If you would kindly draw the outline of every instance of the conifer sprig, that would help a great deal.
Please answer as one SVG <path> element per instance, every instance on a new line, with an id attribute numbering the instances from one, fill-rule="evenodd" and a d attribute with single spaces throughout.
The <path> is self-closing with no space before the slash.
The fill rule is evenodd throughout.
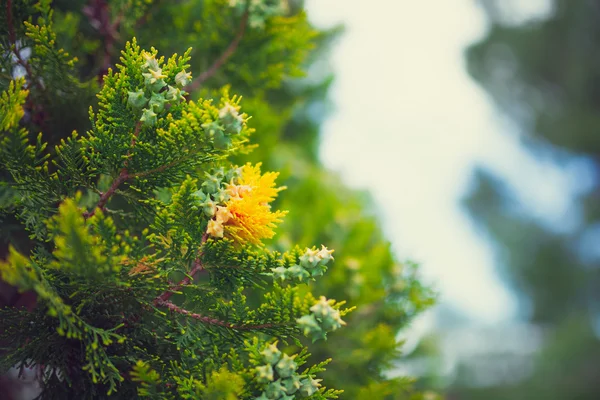
<path id="1" fill-rule="evenodd" d="M 178 284 L 170 288 L 164 292 L 154 300 L 154 304 L 158 306 L 162 305 L 169 300 L 173 293 L 180 291 L 183 287 L 189 285 L 193 281 L 197 274 L 201 272 L 204 268 L 200 256 L 194 260 L 192 267 L 189 272 Z M 202 244 L 206 242 L 208 235 L 205 233 L 202 237 Z"/>
<path id="2" fill-rule="evenodd" d="M 47 216 L 39 215 L 39 210 L 16 203 L 14 207 L 40 219 L 35 237 L 45 243 L 28 256 L 11 248 L 8 260 L 0 262 L 1 278 L 23 290 L 33 290 L 46 313 L 42 319 L 0 311 L 17 328 L 24 317 L 41 330 L 54 332 L 48 344 L 63 341 L 65 346 L 75 346 L 67 360 L 36 338 L 35 331 L 27 330 L 27 341 L 10 340 L 16 346 L 2 366 L 6 369 L 26 356 L 68 380 L 72 386 L 91 387 L 109 396 L 127 386 L 127 375 L 130 370 L 139 395 L 184 393 L 200 386 L 203 394 L 221 390 L 223 377 L 240 382 L 239 391 L 248 399 L 267 394 L 273 400 L 297 393 L 300 398 L 335 398 L 336 391 L 326 391 L 312 375 L 294 375 L 298 364 L 287 354 L 273 368 L 286 383 L 260 381 L 243 353 L 248 349 L 243 339 L 260 336 L 260 344 L 273 337 L 296 341 L 302 333 L 311 333 L 302 325 L 319 304 L 309 293 L 302 298 L 297 286 L 308 279 L 293 279 L 280 286 L 274 279 L 273 269 L 301 270 L 313 279 L 324 273 L 332 251 L 298 250 L 283 254 L 268 251 L 261 242 L 273 236 L 275 227 L 285 213 L 271 210 L 270 204 L 283 188 L 275 186 L 276 172 L 261 173 L 259 165 L 247 164 L 240 168 L 225 164 L 226 157 L 243 147 L 250 132 L 236 96 L 230 97 L 226 90 L 218 106 L 209 101 L 185 101 L 179 92 L 190 77 L 185 70 L 189 56 L 158 58 L 156 50 L 145 52 L 133 41 L 127 45 L 117 72 L 109 71 L 99 94 L 99 110 L 90 113 L 93 126 L 86 136 L 74 135 L 56 147 L 56 154 L 44 154 L 45 144 L 26 145 L 26 130 L 16 127 L 27 94 L 22 79 L 14 82 L 0 98 L 0 108 L 12 114 L 2 124 L 7 133 L 2 146 L 20 150 L 1 149 L 18 192 L 26 182 L 45 182 L 42 191 L 55 190 L 52 199 L 60 199 L 57 211 L 46 205 Z M 115 196 L 135 193 L 134 211 L 145 205 L 149 228 L 129 232 Z M 329 303 L 325 310 L 319 309 L 319 339 L 342 325 L 340 304 Z M 180 378 L 179 365 L 192 369 L 192 387 Z M 248 294 L 261 298 L 259 307 L 250 306 Z M 195 367 L 190 366 L 200 353 L 206 360 Z M 170 368 L 160 361 L 162 356 L 174 361 Z M 153 373 L 148 365 L 161 366 L 160 373 Z M 237 351 L 221 356 L 221 351 L 232 348 Z M 110 216 L 105 206 L 115 202 Z M 48 167 L 50 162 L 58 169 L 52 173 Z"/>

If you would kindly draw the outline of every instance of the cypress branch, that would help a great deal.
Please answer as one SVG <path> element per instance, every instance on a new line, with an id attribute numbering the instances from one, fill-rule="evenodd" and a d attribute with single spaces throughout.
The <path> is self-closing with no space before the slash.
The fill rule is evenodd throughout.
<path id="1" fill-rule="evenodd" d="M 99 97 L 102 101 L 94 119 L 94 129 L 85 137 L 72 136 L 72 141 L 82 153 L 81 167 L 94 171 L 106 170 L 115 153 L 123 153 L 120 171 L 87 213 L 81 213 L 82 192 L 78 191 L 61 202 L 58 212 L 45 220 L 47 240 L 53 244 L 51 254 L 26 256 L 13 249 L 7 261 L 0 263 L 2 278 L 23 290 L 34 290 L 49 316 L 59 321 L 53 328 L 58 336 L 80 341 L 84 350 L 80 355 L 80 369 L 87 372 L 92 385 L 104 384 L 108 395 L 118 391 L 132 365 L 121 359 L 121 353 L 136 358 L 148 358 L 129 343 L 153 341 L 161 348 L 189 341 L 181 322 L 170 318 L 157 308 L 162 308 L 206 325 L 209 331 L 196 331 L 194 340 L 209 340 L 225 346 L 231 335 L 210 331 L 210 327 L 226 328 L 233 332 L 297 337 L 310 306 L 297 301 L 299 294 L 293 284 L 265 292 L 262 304 L 254 310 L 247 303 L 243 283 L 254 283 L 259 275 L 270 276 L 271 270 L 249 268 L 239 279 L 211 280 L 216 296 L 202 298 L 192 294 L 203 287 L 193 279 L 204 269 L 205 257 L 216 269 L 220 265 L 230 266 L 237 261 L 272 258 L 260 242 L 272 236 L 274 227 L 285 213 L 271 210 L 270 204 L 282 188 L 275 187 L 276 173 L 261 173 L 260 166 L 227 167 L 221 160 L 236 143 L 244 140 L 245 114 L 240 114 L 239 99 L 225 97 L 218 108 L 208 101 L 198 104 L 174 97 L 168 98 L 171 108 L 157 108 L 152 120 L 145 118 L 149 109 L 138 110 L 150 103 L 136 100 L 136 86 L 143 83 L 153 99 L 162 87 L 178 84 L 167 79 L 185 77 L 185 59 L 172 58 L 165 64 L 133 42 L 127 46 L 119 73 L 109 73 Z M 206 173 L 203 182 L 188 176 L 176 181 L 169 200 L 158 199 L 149 191 L 139 190 L 139 195 L 158 209 L 153 224 L 138 236 L 118 228 L 119 222 L 104 213 L 105 207 L 126 181 L 186 167 L 180 160 L 170 160 L 168 149 L 157 151 L 153 160 L 140 158 L 136 148 L 145 146 L 168 132 L 179 137 L 190 147 L 196 141 L 215 155 L 207 159 L 222 166 Z M 324 338 L 325 331 L 340 328 L 340 310 L 328 306 L 314 321 L 319 321 L 318 336 Z M 295 267 L 310 271 L 318 266 L 321 275 L 331 258 L 330 252 L 307 250 L 312 255 Z M 27 175 L 29 165 L 12 162 L 11 176 L 17 182 Z M 53 364 L 34 356 L 38 364 L 67 373 L 68 379 L 76 379 L 76 374 L 59 363 Z M 191 260 L 191 268 L 174 287 L 170 282 L 170 277 Z M 111 133 L 133 125 L 134 129 L 128 144 Z M 183 387 L 177 383 L 176 370 L 171 370 L 163 390 Z M 267 390 L 266 386 L 256 386 L 255 378 L 250 375 L 239 381 L 256 391 Z M 14 101 L 24 101 L 24 92 L 16 96 L 3 96 L 6 106 L 15 109 Z M 248 366 L 241 363 L 236 371 L 222 365 L 224 373 L 242 376 Z M 68 160 L 71 146 L 65 142 L 56 154 Z M 148 324 L 158 319 L 167 329 L 147 331 Z M 176 304 L 170 298 L 177 292 L 191 308 Z M 60 184 L 75 187 L 69 181 L 79 177 L 63 175 Z M 184 354 L 169 354 L 182 363 L 189 357 Z M 205 158 L 192 159 L 196 168 L 204 166 Z M 219 357 L 216 352 L 207 362 L 215 363 Z M 130 107 L 126 110 L 120 107 L 126 98 Z M 226 136 L 215 136 L 215 129 L 222 130 Z M 234 291 L 227 294 L 224 285 L 231 285 Z M 39 342 L 23 343 L 26 349 Z M 143 386 L 138 393 L 146 393 L 149 387 Z M 14 122 L 5 123 L 10 132 Z M 13 358 L 23 351 L 15 348 Z M 16 83 L 12 90 L 18 93 L 20 89 Z M 161 165 L 143 170 L 159 161 Z M 33 155 L 28 155 L 32 162 L 38 163 Z M 304 329 L 306 335 L 317 333 Z M 171 145 L 166 135 L 164 144 Z"/>
<path id="2" fill-rule="evenodd" d="M 321 179 L 301 153 L 288 154 L 290 143 L 280 148 L 293 174 L 309 173 L 307 181 L 324 185 L 316 188 L 304 186 L 293 176 L 283 187 L 276 172 L 267 172 L 282 160 L 259 151 L 254 163 L 247 162 L 246 155 L 256 147 L 250 139 L 267 146 L 280 140 L 297 105 L 304 104 L 283 83 L 285 78 L 296 75 L 318 36 L 302 13 L 286 9 L 284 1 L 198 0 L 156 3 L 151 9 L 144 1 L 105 2 L 89 1 L 96 10 L 52 9 L 48 0 L 36 3 L 7 1 L 0 19 L 7 22 L 3 41 L 0 81 L 0 217 L 13 225 L 4 239 L 13 245 L 0 262 L 0 277 L 11 286 L 36 294 L 38 303 L 23 310 L 0 306 L 1 373 L 15 366 L 36 368 L 43 398 L 114 398 L 336 399 L 342 391 L 323 387 L 322 382 L 349 389 L 351 399 L 363 390 L 391 393 L 405 391 L 406 383 L 385 378 L 382 370 L 397 357 L 397 331 L 430 302 L 431 296 L 412 274 L 397 272 L 372 223 L 348 225 L 340 211 L 347 193 Z M 364 355 L 356 364 L 365 377 L 339 380 L 340 363 L 325 367 L 330 357 L 345 359 L 335 345 L 321 345 L 329 337 Z M 336 243 L 337 253 L 324 245 L 308 247 L 289 245 L 308 241 L 297 233 L 318 233 L 320 243 Z M 152 45 L 174 52 L 187 41 L 196 45 L 194 61 L 189 50 L 164 59 Z M 103 23 L 109 35 L 91 35 L 87 24 Z M 100 88 L 96 81 L 97 67 L 116 66 L 105 73 Z M 194 79 L 201 58 L 214 62 Z M 282 236 L 275 235 L 283 219 L 293 219 Z M 13 78 L 10 71 L 23 65 L 26 78 Z M 347 298 L 352 306 L 324 297 L 321 293 Z M 368 269 L 351 268 L 359 253 Z M 353 313 L 354 305 L 370 304 L 369 312 Z M 371 237 L 346 244 L 340 237 Z M 140 39 L 121 43 L 135 29 Z M 367 348 L 362 344 L 373 339 L 383 343 Z M 308 347 L 315 348 L 319 359 L 309 358 Z M 304 229 L 305 223 L 314 220 L 319 228 Z M 111 48 L 123 47 L 118 61 Z M 284 188 L 293 194 L 278 199 Z M 25 47 L 31 51 L 26 58 L 20 53 Z"/>
<path id="3" fill-rule="evenodd" d="M 243 324 L 239 325 L 223 321 L 217 319 L 191 312 L 180 307 L 167 300 L 160 299 L 157 303 L 158 306 L 162 306 L 167 308 L 171 311 L 188 316 L 207 324 L 219 326 L 235 330 L 258 330 L 281 327 L 283 324 L 273 324 L 269 323 L 261 324 Z"/>

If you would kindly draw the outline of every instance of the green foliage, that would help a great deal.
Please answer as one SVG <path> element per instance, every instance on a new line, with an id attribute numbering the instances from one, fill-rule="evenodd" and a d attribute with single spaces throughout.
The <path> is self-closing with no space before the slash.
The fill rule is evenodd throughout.
<path id="1" fill-rule="evenodd" d="M 81 204 L 83 195 L 64 190 L 58 210 L 44 221 L 46 229 L 40 236 L 50 244 L 51 254 L 41 248 L 28 258 L 12 249 L 9 258 L 0 265 L 1 278 L 22 290 L 33 290 L 49 316 L 58 319 L 58 325 L 45 318 L 37 323 L 42 330 L 48 322 L 60 337 L 80 342 L 81 369 L 88 372 L 92 384 L 104 384 L 109 395 L 125 385 L 122 371 L 134 369 L 133 382 L 140 382 L 140 395 L 147 396 L 158 386 L 157 374 L 148 369 L 154 354 L 177 363 L 161 369 L 163 392 L 172 384 L 181 397 L 196 395 L 205 398 L 241 398 L 250 379 L 245 380 L 227 369 L 228 358 L 218 358 L 222 349 L 242 345 L 243 332 L 258 332 L 283 338 L 300 333 L 294 322 L 307 311 L 294 286 L 275 286 L 265 291 L 262 305 L 254 310 L 247 305 L 243 285 L 271 275 L 265 268 L 246 268 L 245 263 L 281 265 L 268 251 L 239 245 L 231 240 L 208 239 L 207 220 L 213 216 L 202 213 L 190 219 L 189 210 L 198 209 L 197 182 L 188 175 L 218 162 L 239 147 L 248 130 L 240 125 L 229 146 L 215 146 L 215 137 L 198 131 L 211 119 L 223 121 L 226 128 L 232 111 L 237 116 L 237 101 L 225 99 L 222 104 L 236 104 L 226 116 L 209 101 L 173 103 L 157 116 L 156 124 L 142 124 L 138 112 L 127 106 L 129 91 L 144 83 L 145 63 L 151 62 L 168 83 L 184 70 L 187 58 L 174 56 L 165 62 L 141 51 L 134 41 L 126 47 L 118 73 L 109 72 L 99 96 L 99 110 L 90 114 L 93 129 L 84 137 L 75 137 L 57 147 L 56 156 L 67 165 L 71 164 L 69 147 L 76 147 L 81 152 L 80 169 L 100 178 L 103 174 L 113 177 L 109 188 L 105 193 L 94 187 L 83 188 L 100 194 L 96 205 L 88 211 Z M 22 178 L 50 180 L 50 186 L 78 187 L 79 177 L 63 175 L 59 186 L 58 172 L 49 172 L 45 155 L 43 168 L 36 167 L 40 162 L 36 157 L 46 146 L 40 145 L 40 152 L 27 145 L 21 152 L 22 157 L 6 164 L 15 183 L 22 183 Z M 113 205 L 109 198 L 118 189 L 135 193 L 139 216 L 156 220 L 145 231 L 132 235 L 122 227 L 126 217 L 117 223 L 102 211 Z M 51 351 L 40 343 L 19 345 L 9 348 L 8 362 L 23 361 L 22 354 L 30 354 L 32 359 L 61 372 L 74 367 L 59 362 L 49 363 L 38 357 Z M 210 279 L 206 284 L 192 285 L 192 277 L 203 268 L 208 270 L 231 267 L 246 271 L 237 279 Z M 197 356 L 188 347 L 192 342 L 207 359 L 204 363 L 197 363 L 191 380 L 181 381 L 176 369 L 190 367 Z M 169 282 L 176 274 L 188 274 L 186 288 L 169 289 Z M 164 201 L 152 194 L 165 185 L 173 188 L 170 198 Z M 184 308 L 168 301 L 172 291 L 182 294 Z M 143 325 L 158 320 L 163 328 L 148 332 Z M 140 329 L 127 329 L 132 318 L 141 319 Z M 243 361 L 237 359 L 236 372 L 244 371 Z M 206 327 L 191 326 L 191 319 L 205 323 Z M 43 219 L 38 209 L 26 211 Z M 10 134 L 23 141 L 20 131 L 14 131 Z M 277 364 L 280 375 L 288 367 Z M 152 338 L 155 343 L 153 351 L 147 347 Z M 215 370 L 204 379 L 206 368 Z M 170 310 L 171 314 L 160 311 L 159 306 Z M 323 256 L 328 262 L 330 253 L 324 251 Z M 247 190 L 261 191 L 260 185 Z M 130 183 L 128 188 L 118 188 L 125 183 Z M 11 85 L 13 97 L 17 87 Z M 32 177 L 31 168 L 39 172 Z M 237 339 L 230 337 L 238 330 Z M 127 366 L 136 358 L 136 365 Z M 52 385 L 45 387 L 51 393 Z"/>
<path id="2" fill-rule="evenodd" d="M 45 399 L 118 397 L 247 399 L 262 398 L 360 398 L 364 392 L 374 399 L 403 398 L 414 395 L 407 380 L 387 380 L 383 373 L 399 355 L 397 332 L 432 302 L 431 292 L 420 284 L 411 263 L 402 268 L 395 262 L 373 216 L 364 211 L 371 205 L 315 163 L 316 129 L 305 108 L 324 94 L 330 80 L 302 90 L 286 78 L 302 74 L 309 51 L 327 35 L 315 31 L 295 3 L 264 1 L 187 0 L 180 2 L 119 1 L 107 3 L 90 1 L 22 3 L 2 8 L 0 17 L 14 22 L 0 38 L 4 54 L 14 53 L 2 61 L 0 108 L 2 112 L 0 216 L 26 235 L 1 232 L 12 245 L 9 256 L 0 263 L 1 278 L 16 287 L 36 293 L 39 303 L 31 312 L 2 307 L 2 371 L 14 366 L 43 366 Z M 276 175 L 243 176 L 257 171 L 246 163 L 248 158 L 282 172 L 289 193 L 271 206 L 291 210 L 278 241 L 267 242 L 280 215 L 268 205 L 280 189 L 271 185 Z M 245 197 L 244 213 L 231 216 L 224 209 Z M 310 346 L 315 350 L 311 356 L 302 340 L 324 339 L 327 333 L 339 346 L 320 340 Z M 183 56 L 160 57 L 152 45 Z M 319 376 L 343 390 L 325 389 Z M 252 192 L 269 200 L 252 202 Z M 350 303 L 336 302 L 326 298 L 348 298 Z M 335 260 L 323 243 L 336 249 Z M 312 293 L 327 295 L 317 300 Z M 347 322 L 353 329 L 340 329 Z"/>
<path id="3" fill-rule="evenodd" d="M 2 93 L 2 97 L 0 99 L 0 111 L 1 115 L 0 126 L 0 130 L 7 131 L 18 125 L 19 120 L 23 117 L 24 113 L 22 106 L 28 94 L 28 90 L 23 90 L 24 80 L 22 79 L 17 79 L 15 80 L 11 80 L 7 91 Z"/>
<path id="4" fill-rule="evenodd" d="M 33 117 L 40 120 L 41 126 L 54 128 L 59 126 L 63 129 L 73 129 L 83 122 L 78 119 L 82 116 L 69 114 L 67 110 L 72 107 L 76 107 L 77 101 L 84 99 L 87 104 L 91 104 L 96 87 L 94 81 L 81 82 L 75 68 L 76 58 L 71 56 L 63 49 L 58 47 L 56 41 L 57 35 L 54 29 L 53 18 L 53 11 L 50 6 L 50 1 L 36 3 L 34 7 L 36 17 L 23 22 L 26 37 L 18 45 L 20 49 L 30 47 L 31 55 L 26 61 L 20 56 L 18 65 L 24 68 L 29 80 L 28 86 L 32 93 L 37 99 L 37 108 Z M 2 68 L 14 73 L 16 69 L 11 65 L 7 65 Z M 12 42 L 13 50 L 18 53 L 17 44 Z"/>
<path id="5" fill-rule="evenodd" d="M 206 385 L 199 385 L 199 390 L 196 394 L 200 397 L 209 400 L 216 400 L 220 399 L 229 400 L 236 400 L 240 398 L 243 392 L 244 380 L 239 375 L 229 372 L 225 367 L 218 371 L 213 371 L 208 378 Z"/>

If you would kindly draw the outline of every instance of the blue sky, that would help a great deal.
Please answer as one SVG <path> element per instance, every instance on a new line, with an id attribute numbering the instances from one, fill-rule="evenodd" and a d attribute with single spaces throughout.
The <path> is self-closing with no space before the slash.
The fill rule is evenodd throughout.
<path id="1" fill-rule="evenodd" d="M 483 323 L 497 323 L 514 317 L 517 305 L 513 296 L 500 281 L 495 269 L 493 249 L 462 212 L 458 203 L 468 188 L 474 166 L 482 163 L 509 180 L 523 206 L 550 222 L 561 219 L 570 212 L 570 184 L 578 168 L 557 169 L 551 161 L 534 160 L 520 145 L 518 128 L 498 114 L 488 97 L 467 75 L 463 55 L 464 48 L 484 35 L 487 27 L 484 13 L 473 0 L 440 1 L 436 0 L 372 0 L 368 2 L 355 0 L 308 0 L 308 12 L 315 24 L 326 27 L 339 22 L 346 24 L 346 32 L 331 54 L 331 64 L 337 78 L 330 95 L 336 109 L 322 128 L 321 158 L 326 166 L 339 172 L 349 185 L 370 190 L 379 205 L 385 230 L 399 259 L 410 258 L 420 262 L 425 277 L 439 289 L 442 302 Z M 544 1 L 533 1 L 514 18 L 514 22 L 545 14 Z"/>

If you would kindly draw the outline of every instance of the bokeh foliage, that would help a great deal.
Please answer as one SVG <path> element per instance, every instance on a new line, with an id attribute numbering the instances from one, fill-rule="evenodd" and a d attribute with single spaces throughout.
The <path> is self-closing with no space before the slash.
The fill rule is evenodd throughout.
<path id="1" fill-rule="evenodd" d="M 547 222 L 522 206 L 509 183 L 483 167 L 475 171 L 473 189 L 463 203 L 478 226 L 491 240 L 498 256 L 501 274 L 518 297 L 522 312 L 520 317 L 535 326 L 543 328 L 547 335 L 539 352 L 532 360 L 532 371 L 514 383 L 483 388 L 472 388 L 467 379 L 457 382 L 452 394 L 463 399 L 597 399 L 600 395 L 597 361 L 600 351 L 600 332 L 598 323 L 600 275 L 598 252 L 600 218 L 598 198 L 600 191 L 598 155 L 600 151 L 600 122 L 598 108 L 600 101 L 600 27 L 597 23 L 600 12 L 597 2 L 574 2 L 566 0 L 553 0 L 551 15 L 523 24 L 513 24 L 506 17 L 507 5 L 497 1 L 481 2 L 490 22 L 490 29 L 485 37 L 470 47 L 466 54 L 470 74 L 488 93 L 501 112 L 517 124 L 523 144 L 532 154 L 561 166 L 573 165 L 574 161 L 585 166 L 574 184 L 589 182 L 575 195 L 571 209 L 573 213 L 564 217 L 559 227 Z"/>

